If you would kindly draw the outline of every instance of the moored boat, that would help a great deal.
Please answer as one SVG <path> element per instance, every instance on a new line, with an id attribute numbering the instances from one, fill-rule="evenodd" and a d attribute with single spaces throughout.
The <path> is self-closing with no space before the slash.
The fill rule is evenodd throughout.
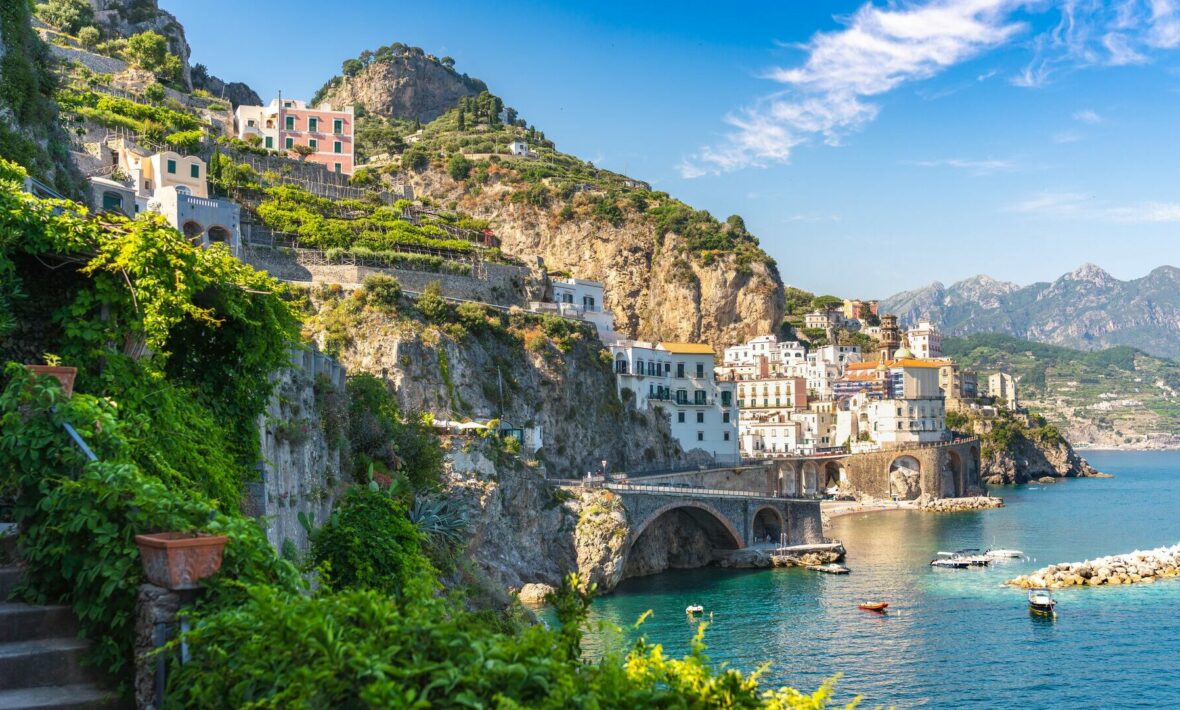
<path id="1" fill-rule="evenodd" d="M 858 604 L 858 608 L 866 611 L 885 612 L 887 607 L 890 606 L 885 602 L 866 602 Z"/>
<path id="2" fill-rule="evenodd" d="M 823 565 L 812 565 L 807 567 L 807 569 L 828 574 L 849 574 L 851 570 L 847 567 L 834 563 L 830 563 Z"/>
<path id="3" fill-rule="evenodd" d="M 1030 612 L 1038 614 L 1046 614 L 1050 615 L 1055 613 L 1056 600 L 1053 599 L 1051 592 L 1048 588 L 1035 588 L 1028 591 L 1028 600 Z"/>
<path id="4" fill-rule="evenodd" d="M 701 613 L 704 611 L 704 607 L 701 605 L 688 605 L 685 610 L 687 615 L 693 615 L 697 613 Z"/>
<path id="5" fill-rule="evenodd" d="M 944 552 L 939 552 L 937 558 L 931 561 L 931 566 L 938 567 L 960 569 L 975 566 L 987 566 L 989 563 L 989 558 L 981 554 L 976 554 L 978 550 L 961 550 L 952 553 Z"/>
<path id="6" fill-rule="evenodd" d="M 1013 549 L 988 549 L 984 554 L 990 559 L 1020 558 L 1025 555 L 1022 551 Z"/>

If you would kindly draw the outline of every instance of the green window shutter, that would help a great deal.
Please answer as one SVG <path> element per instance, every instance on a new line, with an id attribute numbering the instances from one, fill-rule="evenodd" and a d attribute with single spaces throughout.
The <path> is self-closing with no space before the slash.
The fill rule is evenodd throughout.
<path id="1" fill-rule="evenodd" d="M 342 171 L 342 164 L 340 163 L 336 163 L 335 162 L 334 167 L 336 173 L 341 173 Z"/>
<path id="2" fill-rule="evenodd" d="M 335 119 L 333 126 L 333 132 L 337 134 L 343 133 L 343 119 Z"/>
<path id="3" fill-rule="evenodd" d="M 318 118 L 310 117 L 308 120 L 308 130 L 311 132 L 316 132 L 318 129 Z"/>
<path id="4" fill-rule="evenodd" d="M 169 159 L 167 162 L 167 172 L 170 174 L 176 174 L 176 161 Z"/>
<path id="5" fill-rule="evenodd" d="M 269 149 L 273 149 L 273 137 L 269 136 L 265 136 L 265 147 Z"/>
<path id="6" fill-rule="evenodd" d="M 334 150 L 333 152 L 338 154 L 342 153 L 342 141 L 334 141 Z"/>
<path id="7" fill-rule="evenodd" d="M 195 164 L 191 166 L 190 173 L 192 178 L 200 178 L 200 169 L 199 165 Z"/>
<path id="8" fill-rule="evenodd" d="M 293 138 L 289 137 L 288 136 L 285 140 L 285 146 L 288 150 L 289 149 L 293 148 L 294 143 L 293 142 Z"/>
<path id="9" fill-rule="evenodd" d="M 313 149 L 314 150 L 318 150 L 318 141 L 315 139 L 309 139 L 308 143 L 309 147 Z"/>
<path id="10" fill-rule="evenodd" d="M 295 126 L 295 116 L 286 116 L 286 130 L 294 130 Z"/>

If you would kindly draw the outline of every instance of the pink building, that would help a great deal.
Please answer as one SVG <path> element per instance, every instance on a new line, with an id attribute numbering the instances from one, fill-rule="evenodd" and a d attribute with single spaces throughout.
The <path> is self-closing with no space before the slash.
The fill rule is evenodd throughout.
<path id="1" fill-rule="evenodd" d="M 267 106 L 239 106 L 235 114 L 236 129 L 239 138 L 244 139 L 253 133 L 262 137 L 262 146 L 269 149 L 285 151 L 294 158 L 297 154 L 292 151 L 296 145 L 309 145 L 315 150 L 305 160 L 324 165 L 330 171 L 351 175 L 355 166 L 353 106 L 334 109 L 330 104 L 322 104 L 315 108 L 308 108 L 305 102 L 292 99 L 275 99 Z"/>

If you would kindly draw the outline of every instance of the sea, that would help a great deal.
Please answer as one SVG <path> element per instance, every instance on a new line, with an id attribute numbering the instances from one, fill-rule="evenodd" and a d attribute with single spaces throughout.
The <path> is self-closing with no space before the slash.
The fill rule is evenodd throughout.
<path id="1" fill-rule="evenodd" d="M 860 695 L 863 707 L 1097 708 L 1180 707 L 1180 578 L 1144 585 L 1067 589 L 1056 592 L 1058 612 L 1054 619 L 1029 614 L 1025 591 L 1001 586 L 1004 580 L 1047 565 L 1180 543 L 1180 452 L 1090 452 L 1083 454 L 1097 468 L 1115 478 L 1066 480 L 1056 483 L 991 488 L 1007 503 L 1003 509 L 947 514 L 893 510 L 835 518 L 829 535 L 845 543 L 851 575 L 831 576 L 800 569 L 742 570 L 703 569 L 674 571 L 626 581 L 613 592 L 593 601 L 586 650 L 592 655 L 625 648 L 639 633 L 677 657 L 687 653 L 698 625 L 688 622 L 684 607 L 698 603 L 713 614 L 704 636 L 710 660 L 749 672 L 767 665 L 762 683 L 811 690 L 838 674 L 835 700 L 844 703 Z M 936 552 L 970 547 L 1019 548 L 1028 558 L 967 570 L 930 568 Z M 885 615 L 858 610 L 857 603 L 878 600 L 890 603 Z M 649 609 L 651 613 L 637 630 L 634 623 Z"/>

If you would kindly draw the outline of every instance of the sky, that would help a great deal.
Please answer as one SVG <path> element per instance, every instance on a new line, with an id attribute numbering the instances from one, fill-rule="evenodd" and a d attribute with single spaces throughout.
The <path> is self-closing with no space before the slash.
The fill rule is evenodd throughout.
<path id="1" fill-rule="evenodd" d="M 264 0 L 160 0 L 184 24 L 195 62 L 227 81 L 245 81 L 267 101 L 281 90 L 285 96 L 306 98 L 360 51 L 399 42 L 455 59 L 457 70 L 479 78 L 566 152 L 644 181 L 720 218 L 740 213 L 792 286 L 850 297 L 881 298 L 937 280 L 946 284 L 981 273 L 1022 284 L 1051 280 L 1090 261 L 1122 279 L 1138 278 L 1160 265 L 1180 262 L 1180 0 L 999 0 L 715 2 L 431 2 Z"/>

